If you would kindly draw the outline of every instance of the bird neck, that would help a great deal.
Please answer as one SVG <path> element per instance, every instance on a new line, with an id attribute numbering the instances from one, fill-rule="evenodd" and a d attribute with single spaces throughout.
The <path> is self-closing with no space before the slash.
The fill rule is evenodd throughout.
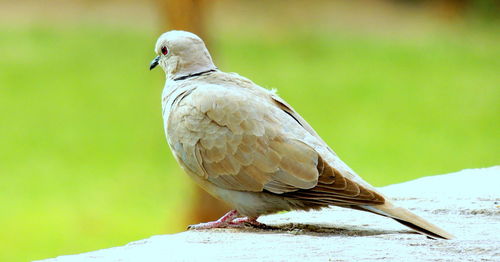
<path id="1" fill-rule="evenodd" d="M 194 53 L 186 54 L 182 54 L 175 57 L 174 61 L 167 66 L 167 74 L 169 79 L 175 79 L 189 75 L 197 74 L 198 73 L 217 69 L 212 60 L 208 52 L 195 51 Z"/>
<path id="2" fill-rule="evenodd" d="M 196 73 L 180 76 L 176 78 L 174 78 L 174 81 L 178 81 L 188 79 L 194 77 L 200 76 L 217 71 L 216 69 L 211 69 L 209 70 L 203 71 Z"/>

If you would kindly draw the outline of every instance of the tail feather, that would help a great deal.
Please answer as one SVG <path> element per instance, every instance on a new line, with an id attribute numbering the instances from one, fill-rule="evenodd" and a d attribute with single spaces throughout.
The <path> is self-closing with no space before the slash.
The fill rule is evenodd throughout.
<path id="1" fill-rule="evenodd" d="M 439 238 L 444 239 L 452 239 L 455 237 L 444 230 L 420 217 L 415 214 L 404 208 L 395 206 L 391 202 L 387 202 L 382 205 L 376 205 L 372 206 L 364 205 L 353 207 L 354 208 L 384 216 L 392 218 L 398 222 L 414 230 L 431 238 L 435 239 Z"/>

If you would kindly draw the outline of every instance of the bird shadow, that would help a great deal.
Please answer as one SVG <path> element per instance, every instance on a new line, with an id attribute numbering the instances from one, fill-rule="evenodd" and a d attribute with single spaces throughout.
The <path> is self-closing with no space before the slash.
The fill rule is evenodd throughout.
<path id="1" fill-rule="evenodd" d="M 393 230 L 383 230 L 360 228 L 352 226 L 346 227 L 333 227 L 324 225 L 316 224 L 288 223 L 283 224 L 271 225 L 260 224 L 262 225 L 255 225 L 247 224 L 233 229 L 241 232 L 245 232 L 269 234 L 277 233 L 282 234 L 304 235 L 317 236 L 346 236 L 361 237 L 394 234 L 419 234 L 413 231 Z"/>

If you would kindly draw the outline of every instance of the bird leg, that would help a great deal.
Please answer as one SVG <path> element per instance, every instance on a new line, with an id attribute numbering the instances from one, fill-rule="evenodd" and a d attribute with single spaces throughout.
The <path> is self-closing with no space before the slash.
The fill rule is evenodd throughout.
<path id="1" fill-rule="evenodd" d="M 220 218 L 218 220 L 209 222 L 192 225 L 188 226 L 188 229 L 204 229 L 219 228 L 223 228 L 229 226 L 232 221 L 239 216 L 239 215 L 238 211 L 234 210 L 230 211 Z"/>
<path id="2" fill-rule="evenodd" d="M 257 218 L 243 217 L 239 218 L 240 214 L 235 210 L 231 210 L 223 216 L 217 220 L 209 222 L 192 225 L 189 226 L 188 229 L 208 229 L 215 228 L 236 227 L 243 226 L 249 224 L 256 227 L 264 227 L 265 225 L 257 221 Z"/>

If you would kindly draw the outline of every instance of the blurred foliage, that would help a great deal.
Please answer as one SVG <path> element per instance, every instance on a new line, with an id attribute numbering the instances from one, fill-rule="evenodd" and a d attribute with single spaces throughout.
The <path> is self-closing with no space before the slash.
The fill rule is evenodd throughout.
<path id="1" fill-rule="evenodd" d="M 163 134 L 160 100 L 163 78 L 160 69 L 149 73 L 148 68 L 157 34 L 149 31 L 113 27 L 80 25 L 66 28 L 22 26 L 0 29 L 0 200 L 1 242 L 7 245 L 0 254 L 0 261 L 23 261 L 76 253 L 119 245 L 156 234 L 176 232 L 184 228 L 183 220 L 191 197 L 190 184 L 172 159 Z M 497 29 L 465 29 L 449 34 L 429 35 L 416 41 L 336 32 L 324 33 L 290 31 L 271 38 L 243 31 L 214 34 L 212 44 L 217 64 L 225 71 L 235 71 L 268 88 L 279 88 L 279 94 L 295 107 L 346 162 L 371 183 L 378 186 L 404 181 L 422 176 L 498 164 L 499 149 L 500 81 L 500 47 Z"/>
<path id="2" fill-rule="evenodd" d="M 160 233 L 177 231 L 183 229 L 182 217 L 189 190 L 172 159 L 163 134 L 160 99 L 162 80 L 158 72 L 150 73 L 147 66 L 153 56 L 152 47 L 155 38 L 150 34 L 125 30 L 79 27 L 72 29 L 26 28 L 1 30 L 0 37 L 0 108 L 1 112 L 0 141 L 0 199 L 4 200 L 0 206 L 0 222 L 3 226 L 0 242 L 11 246 L 0 253 L 0 261 L 23 261 L 121 244 Z"/>

